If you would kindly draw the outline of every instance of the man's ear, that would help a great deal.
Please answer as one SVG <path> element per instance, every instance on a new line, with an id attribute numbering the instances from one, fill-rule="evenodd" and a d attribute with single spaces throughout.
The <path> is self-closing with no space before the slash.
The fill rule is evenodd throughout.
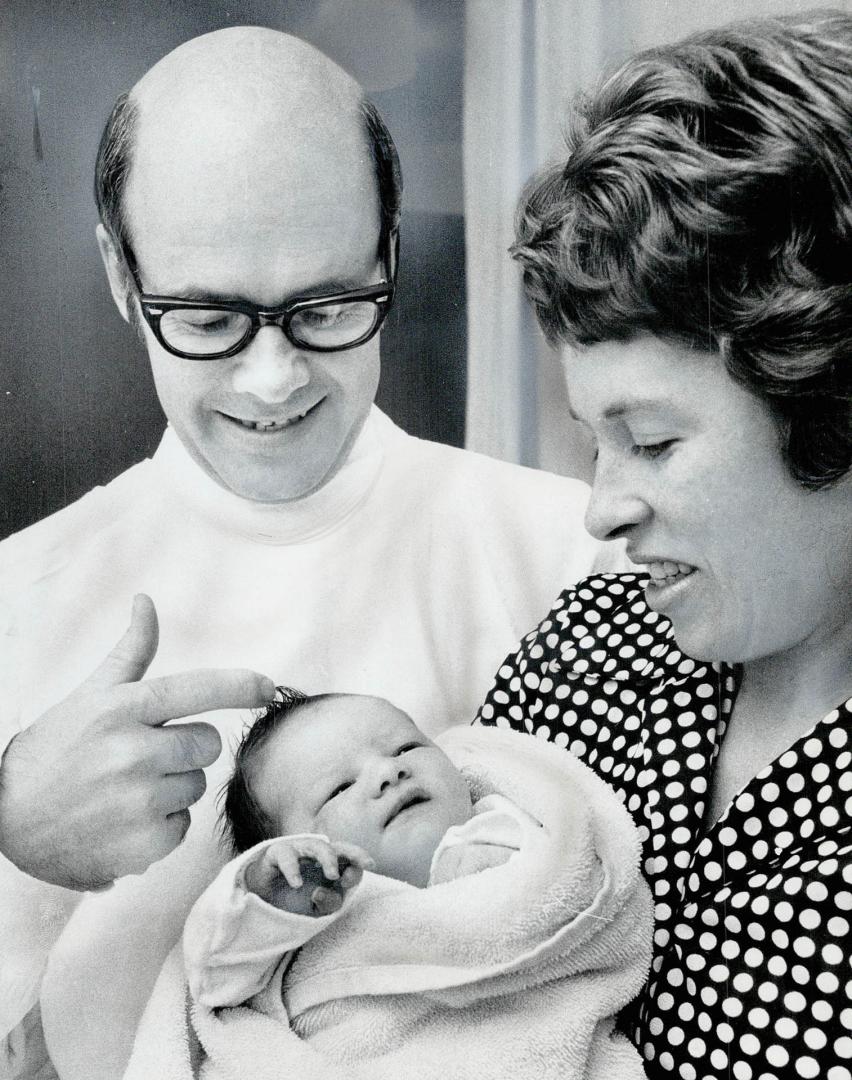
<path id="1" fill-rule="evenodd" d="M 96 228 L 96 238 L 114 301 L 124 321 L 130 322 L 128 307 L 128 292 L 127 271 L 116 249 L 115 243 L 103 224 L 99 223 Z"/>

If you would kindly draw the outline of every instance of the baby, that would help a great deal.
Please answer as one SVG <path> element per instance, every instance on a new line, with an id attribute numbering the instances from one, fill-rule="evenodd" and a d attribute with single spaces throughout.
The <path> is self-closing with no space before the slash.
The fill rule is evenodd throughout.
<path id="1" fill-rule="evenodd" d="M 226 789 L 223 814 L 236 855 L 269 838 L 282 837 L 279 842 L 263 849 L 262 857 L 246 866 L 245 887 L 272 904 L 294 913 L 329 915 L 341 906 L 344 893 L 358 884 L 365 869 L 420 887 L 504 862 L 516 847 L 502 841 L 519 809 L 499 795 L 488 796 L 473 806 L 469 785 L 444 752 L 420 732 L 409 716 L 384 699 L 351 695 L 324 695 L 311 698 L 279 686 L 277 698 L 248 731 L 236 753 L 234 773 Z M 478 827 L 474 844 L 465 844 L 458 827 L 486 812 L 498 828 L 492 843 L 483 843 Z"/>
<path id="2" fill-rule="evenodd" d="M 640 990 L 650 961 L 651 901 L 639 874 L 639 843 L 635 828 L 616 795 L 588 769 L 553 744 L 516 732 L 460 727 L 429 741 L 406 714 L 384 699 L 338 694 L 311 697 L 284 689 L 242 738 L 222 813 L 236 856 L 194 905 L 184 932 L 183 954 L 169 957 L 143 1019 L 126 1080 L 156 1075 L 164 1080 L 270 1078 L 300 1070 L 300 1080 L 395 1080 L 406 1073 L 421 1080 L 452 1080 L 638 1078 L 644 1076 L 637 1051 L 614 1030 L 614 1015 Z"/>

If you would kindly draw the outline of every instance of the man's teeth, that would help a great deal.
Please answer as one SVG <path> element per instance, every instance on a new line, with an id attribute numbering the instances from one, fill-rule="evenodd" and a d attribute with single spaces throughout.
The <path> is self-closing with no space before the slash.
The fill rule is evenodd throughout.
<path id="1" fill-rule="evenodd" d="M 304 418 L 308 410 L 303 413 L 280 421 L 254 421 L 242 419 L 237 420 L 243 426 L 252 430 L 265 431 L 270 431 L 282 429 L 291 425 Z"/>
<path id="2" fill-rule="evenodd" d="M 647 566 L 648 572 L 655 583 L 666 583 L 677 578 L 688 576 L 693 572 L 695 568 L 687 564 L 665 560 L 667 561 L 648 563 Z"/>

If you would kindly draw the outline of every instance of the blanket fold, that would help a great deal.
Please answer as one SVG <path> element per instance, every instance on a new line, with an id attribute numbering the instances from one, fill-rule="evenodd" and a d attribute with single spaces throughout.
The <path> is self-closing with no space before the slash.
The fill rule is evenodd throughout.
<path id="1" fill-rule="evenodd" d="M 501 1080 L 510 1074 L 514 1080 L 630 1080 L 644 1076 L 637 1052 L 614 1028 L 614 1016 L 640 990 L 650 963 L 652 916 L 650 896 L 639 872 L 640 844 L 634 825 L 618 798 L 596 775 L 562 749 L 528 735 L 490 729 L 457 728 L 436 740 L 466 777 L 475 800 L 494 794 L 504 796 L 532 816 L 518 849 L 504 864 L 423 889 L 368 873 L 341 915 L 301 949 L 289 967 L 279 966 L 266 988 L 245 1006 L 215 1009 L 189 1001 L 181 954 L 175 949 L 164 968 L 140 1026 L 126 1079 L 273 1080 L 300 1069 L 301 1080 L 397 1080 L 401 1072 L 419 1080 Z"/>

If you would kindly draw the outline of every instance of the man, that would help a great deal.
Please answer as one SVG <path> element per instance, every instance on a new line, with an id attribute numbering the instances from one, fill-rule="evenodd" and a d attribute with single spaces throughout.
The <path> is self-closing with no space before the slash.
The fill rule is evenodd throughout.
<path id="1" fill-rule="evenodd" d="M 190 906 L 218 865 L 214 794 L 228 773 L 233 736 L 278 681 L 312 692 L 347 691 L 389 697 L 429 733 L 472 717 L 498 660 L 548 605 L 557 588 L 588 573 L 601 552 L 582 530 L 585 486 L 411 439 L 372 407 L 379 371 L 378 329 L 390 303 L 395 273 L 399 187 L 392 143 L 355 83 L 320 53 L 283 33 L 236 27 L 193 40 L 160 61 L 115 110 L 98 157 L 99 242 L 116 305 L 143 336 L 169 427 L 154 458 L 0 546 L 0 603 L 5 624 L 2 721 L 8 745 L 0 767 L 1 1007 L 8 1071 L 37 1056 L 38 1009 L 52 1060 L 61 1078 L 120 1077 L 141 1010 Z M 215 711 L 203 721 L 163 728 L 167 720 Z M 134 596 L 131 627 L 112 650 Z"/>

